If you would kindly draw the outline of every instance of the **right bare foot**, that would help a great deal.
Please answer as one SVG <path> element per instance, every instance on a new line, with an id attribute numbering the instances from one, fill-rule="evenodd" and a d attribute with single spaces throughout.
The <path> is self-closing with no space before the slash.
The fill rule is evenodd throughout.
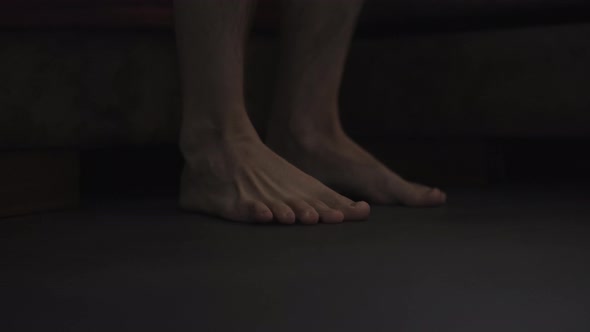
<path id="1" fill-rule="evenodd" d="M 197 211 L 235 221 L 252 222 L 267 222 L 276 221 L 286 224 L 292 224 L 298 221 L 304 224 L 329 223 L 337 223 L 350 220 L 365 220 L 369 217 L 370 207 L 366 202 L 355 202 L 337 193 L 289 163 L 271 150 L 257 137 L 214 144 L 199 149 L 198 155 L 194 157 L 185 156 L 186 162 L 181 181 L 180 204 L 181 208 L 192 211 Z"/>

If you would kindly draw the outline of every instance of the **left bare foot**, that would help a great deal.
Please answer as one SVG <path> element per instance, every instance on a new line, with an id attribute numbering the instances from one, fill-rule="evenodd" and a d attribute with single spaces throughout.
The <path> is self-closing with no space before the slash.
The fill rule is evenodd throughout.
<path id="1" fill-rule="evenodd" d="M 446 200 L 446 194 L 438 188 L 432 188 L 407 181 L 388 168 L 355 142 L 340 128 L 323 132 L 319 131 L 293 134 L 293 131 L 270 128 L 267 136 L 266 143 L 270 148 L 297 167 L 338 192 L 360 198 L 374 204 L 401 204 L 414 207 L 425 207 L 443 205 Z"/>

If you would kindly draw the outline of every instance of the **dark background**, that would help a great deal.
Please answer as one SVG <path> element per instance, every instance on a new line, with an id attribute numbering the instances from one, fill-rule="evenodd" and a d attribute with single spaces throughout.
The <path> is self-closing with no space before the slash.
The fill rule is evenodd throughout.
<path id="1" fill-rule="evenodd" d="M 203 330 L 208 331 L 584 331 L 590 330 L 589 246 L 590 114 L 590 4 L 584 0 L 421 1 L 366 1 L 347 62 L 340 103 L 343 124 L 349 135 L 406 178 L 444 188 L 450 197 L 446 206 L 429 210 L 373 205 L 369 222 L 311 227 L 251 226 L 179 211 L 175 203 L 182 160 L 176 144 L 180 119 L 178 77 L 170 0 L 87 1 L 45 0 L 7 1 L 0 1 L 0 297 L 0 330 L 7 331 Z M 259 5 L 248 52 L 246 92 L 249 112 L 256 127 L 263 135 L 277 56 L 277 3 L 263 0 Z"/>

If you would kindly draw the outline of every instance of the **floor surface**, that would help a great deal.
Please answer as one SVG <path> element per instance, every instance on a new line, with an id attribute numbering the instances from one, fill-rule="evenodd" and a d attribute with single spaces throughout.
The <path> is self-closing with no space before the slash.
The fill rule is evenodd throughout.
<path id="1" fill-rule="evenodd" d="M 425 209 L 374 206 L 370 221 L 335 225 L 303 226 L 256 226 L 233 223 L 178 211 L 173 199 L 140 198 L 121 200 L 96 200 L 77 211 L 57 212 L 0 220 L 0 307 L 0 331 L 437 331 L 590 331 L 590 196 L 586 191 L 555 187 L 497 186 L 477 189 L 449 189 L 449 204 L 443 208 Z"/>

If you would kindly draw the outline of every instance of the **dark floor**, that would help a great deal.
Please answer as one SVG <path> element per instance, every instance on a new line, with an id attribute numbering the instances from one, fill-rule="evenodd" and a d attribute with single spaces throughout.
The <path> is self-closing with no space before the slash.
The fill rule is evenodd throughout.
<path id="1" fill-rule="evenodd" d="M 418 209 L 375 206 L 369 222 L 313 226 L 255 226 L 232 223 L 177 211 L 173 199 L 130 199 L 123 201 L 95 201 L 76 212 L 55 212 L 0 221 L 1 295 L 1 331 L 439 331 L 590 331 L 590 195 L 584 190 L 551 185 L 534 187 L 500 186 L 472 189 L 449 189 L 449 206 L 433 209 Z"/>

